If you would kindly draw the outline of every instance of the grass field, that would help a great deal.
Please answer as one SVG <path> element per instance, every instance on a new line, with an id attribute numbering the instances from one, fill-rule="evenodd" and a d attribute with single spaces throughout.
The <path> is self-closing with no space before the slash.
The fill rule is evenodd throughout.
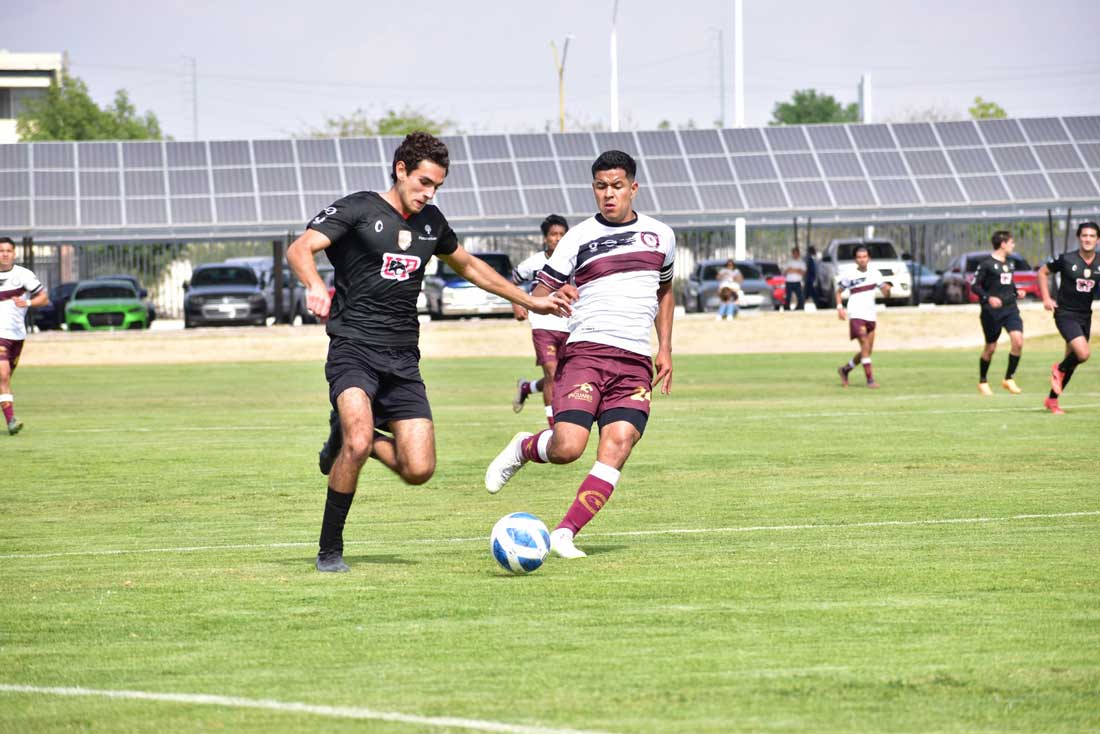
<path id="1" fill-rule="evenodd" d="M 1026 394 L 982 399 L 975 391 L 976 351 L 876 354 L 880 392 L 835 384 L 839 354 L 677 358 L 673 397 L 655 401 L 653 418 L 609 505 L 577 539 L 590 558 L 569 562 L 553 559 L 528 578 L 504 576 L 489 557 L 487 535 L 496 518 L 516 510 L 532 511 L 554 527 L 595 455 L 568 467 L 530 466 L 495 498 L 482 489 L 483 467 L 516 430 L 541 426 L 539 407 L 514 416 L 509 404 L 515 376 L 533 373 L 527 359 L 450 360 L 423 364 L 438 424 L 439 470 L 428 486 L 407 487 L 368 464 L 346 533 L 350 575 L 318 575 L 312 567 L 325 489 L 314 462 L 328 414 L 320 364 L 260 364 L 124 368 L 26 368 L 14 380 L 18 412 L 28 426 L 18 437 L 0 436 L 0 732 L 367 731 L 387 734 L 568 731 L 638 733 L 765 731 L 1099 731 L 1100 717 L 1100 493 L 1096 490 L 1100 364 L 1082 366 L 1062 402 L 1069 414 L 1055 418 L 1041 410 L 1046 375 L 1059 343 L 1029 342 L 1019 379 Z M 991 370 L 1000 380 L 1004 349 Z"/>

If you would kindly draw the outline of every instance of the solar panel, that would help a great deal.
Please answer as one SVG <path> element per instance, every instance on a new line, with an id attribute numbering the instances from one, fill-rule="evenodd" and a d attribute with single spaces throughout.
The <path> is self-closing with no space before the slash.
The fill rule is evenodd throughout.
<path id="1" fill-rule="evenodd" d="M 699 195 L 705 210 L 731 210 L 738 211 L 744 209 L 744 205 L 736 185 L 732 184 L 717 184 L 715 185 L 702 185 L 698 186 Z"/>
<path id="2" fill-rule="evenodd" d="M 1039 170 L 1039 165 L 1030 148 L 1026 146 L 991 147 L 992 155 L 1001 171 L 1006 172 L 1030 171 Z"/>
<path id="3" fill-rule="evenodd" d="M 979 146 L 983 143 L 972 122 L 966 121 L 942 122 L 935 123 L 935 127 L 939 134 L 945 146 L 951 147 L 962 146 Z"/>
<path id="4" fill-rule="evenodd" d="M 727 158 L 723 157 L 715 157 L 711 158 L 688 158 L 695 179 L 698 183 L 711 182 L 728 182 L 734 180 L 733 171 Z"/>
<path id="5" fill-rule="evenodd" d="M 742 185 L 742 190 L 750 208 L 767 209 L 788 208 L 788 204 L 781 186 L 777 183 L 751 183 Z"/>
<path id="6" fill-rule="evenodd" d="M 690 183 L 691 178 L 683 159 L 677 158 L 659 158 L 646 161 L 645 167 L 653 184 L 660 184 Z"/>
<path id="7" fill-rule="evenodd" d="M 464 163 L 451 163 L 445 182 L 445 187 L 447 190 L 462 189 L 469 189 L 474 187 L 472 175 L 470 169 L 470 164 Z"/>
<path id="8" fill-rule="evenodd" d="M 1089 167 L 1095 169 L 1100 169 L 1100 143 L 1082 143 L 1078 145 L 1078 149 L 1084 158 Z"/>
<path id="9" fill-rule="evenodd" d="M 346 165 L 353 163 L 382 163 L 392 160 L 392 150 L 389 156 L 383 159 L 378 138 L 346 138 L 338 141 L 341 160 Z"/>
<path id="10" fill-rule="evenodd" d="M 685 130 L 680 132 L 680 137 L 687 155 L 699 155 L 724 154 L 725 152 L 717 130 Z"/>
<path id="11" fill-rule="evenodd" d="M 511 159 L 506 135 L 475 135 L 468 138 L 471 155 L 474 160 Z"/>
<path id="12" fill-rule="evenodd" d="M 58 226 L 63 227 L 76 225 L 76 199 L 39 199 L 34 201 L 34 216 L 36 224 L 40 226 Z"/>
<path id="13" fill-rule="evenodd" d="M 258 217 L 255 197 L 249 196 L 227 196 L 225 197 L 215 197 L 214 204 L 217 214 L 217 218 L 220 223 L 244 223 L 257 221 Z"/>
<path id="14" fill-rule="evenodd" d="M 209 149 L 212 166 L 251 166 L 251 156 L 248 141 L 211 141 Z"/>
<path id="15" fill-rule="evenodd" d="M 59 196 L 70 197 L 76 195 L 76 187 L 73 172 L 34 171 L 34 188 L 36 196 L 55 197 Z"/>
<path id="16" fill-rule="evenodd" d="M 748 128 L 739 128 L 737 129 L 723 129 L 721 132 L 727 148 L 730 153 L 763 153 L 768 151 L 761 130 Z"/>
<path id="17" fill-rule="evenodd" d="M 30 146 L 26 145 L 8 144 L 0 144 L 0 169 L 25 169 L 29 167 L 29 160 Z"/>
<path id="18" fill-rule="evenodd" d="M 8 200 L 0 199 L 0 227 L 11 228 L 22 228 L 30 226 L 30 200 Z"/>
<path id="19" fill-rule="evenodd" d="M 791 181 L 786 183 L 787 192 L 794 207 L 830 208 L 833 204 L 828 191 L 822 181 Z"/>
<path id="20" fill-rule="evenodd" d="M 861 150 L 886 149 L 895 149 L 896 145 L 887 125 L 883 124 L 871 124 L 867 125 L 850 125 L 848 128 L 857 146 Z"/>
<path id="21" fill-rule="evenodd" d="M 662 211 L 675 211 L 679 212 L 698 211 L 701 207 L 691 186 L 654 186 L 653 193 L 659 202 Z"/>
<path id="22" fill-rule="evenodd" d="M 38 169 L 59 168 L 74 168 L 74 155 L 72 143 L 32 143 L 31 148 L 34 160 L 34 168 Z"/>
<path id="23" fill-rule="evenodd" d="M 77 157 L 81 169 L 100 168 L 119 168 L 119 152 L 117 142 L 82 142 L 77 144 Z"/>
<path id="24" fill-rule="evenodd" d="M 817 155 L 826 176 L 830 178 L 841 178 L 864 177 L 864 172 L 856 155 L 852 153 L 833 153 L 828 152 Z"/>
<path id="25" fill-rule="evenodd" d="M 874 189 L 881 203 L 885 206 L 899 206 L 919 204 L 921 200 L 913 182 L 907 179 L 878 179 L 871 182 Z"/>
<path id="26" fill-rule="evenodd" d="M 340 194 L 326 193 L 306 193 L 302 195 L 305 211 L 307 218 L 315 215 L 342 198 Z"/>
<path id="27" fill-rule="evenodd" d="M 344 169 L 348 192 L 363 191 L 378 191 L 388 187 L 388 182 L 380 166 L 349 166 L 345 165 Z"/>
<path id="28" fill-rule="evenodd" d="M 173 222 L 180 224 L 200 223 L 213 221 L 211 203 L 209 199 L 205 197 L 199 198 L 174 198 L 169 200 Z"/>
<path id="29" fill-rule="evenodd" d="M 586 217 L 590 216 L 597 211 L 593 192 L 591 188 L 581 188 L 571 187 L 566 189 L 568 211 Z"/>
<path id="30" fill-rule="evenodd" d="M 617 150 L 625 152 L 635 158 L 639 157 L 640 153 L 638 145 L 635 141 L 633 134 L 629 132 L 596 132 L 594 135 L 598 152 L 602 152 L 612 150 Z"/>
<path id="31" fill-rule="evenodd" d="M 801 127 L 776 126 L 764 128 L 765 135 L 772 150 L 776 152 L 804 151 L 809 149 L 809 144 Z"/>
<path id="32" fill-rule="evenodd" d="M 206 170 L 169 170 L 169 193 L 175 196 L 199 195 L 210 193 L 208 176 Z"/>
<path id="33" fill-rule="evenodd" d="M 655 202 L 649 187 L 639 188 L 633 203 L 633 208 L 637 211 L 648 213 L 654 212 L 658 210 L 657 204 Z M 595 204 L 591 189 L 589 189 L 589 195 L 592 202 L 591 207 L 595 210 Z"/>
<path id="34" fill-rule="evenodd" d="M 567 211 L 565 198 L 560 188 L 525 188 L 524 193 L 527 203 L 529 212 L 533 215 L 542 215 Z"/>
<path id="35" fill-rule="evenodd" d="M 253 148 L 256 165 L 262 165 L 292 164 L 295 162 L 292 141 L 286 140 L 259 140 L 253 142 Z"/>
<path id="36" fill-rule="evenodd" d="M 925 202 L 929 204 L 964 203 L 966 200 L 958 183 L 952 178 L 926 178 L 922 179 L 916 179 L 916 183 L 919 188 Z"/>
<path id="37" fill-rule="evenodd" d="M 474 163 L 479 188 L 505 187 L 513 188 L 519 185 L 511 162 L 492 162 L 490 163 Z M 517 210 L 522 214 L 522 206 Z"/>
<path id="38" fill-rule="evenodd" d="M 475 192 L 469 191 L 452 191 L 443 191 L 439 196 L 440 200 L 438 204 L 447 217 L 474 217 L 481 216 Z"/>
<path id="39" fill-rule="evenodd" d="M 776 180 L 778 175 L 768 156 L 738 156 L 731 159 L 738 178 L 742 181 Z"/>
<path id="40" fill-rule="evenodd" d="M 166 199 L 127 199 L 125 203 L 126 208 L 127 220 L 130 225 L 150 225 L 167 224 L 168 220 Z"/>
<path id="41" fill-rule="evenodd" d="M 335 143 L 333 139 L 301 139 L 296 141 L 298 162 L 302 164 L 336 164 L 338 161 Z"/>
<path id="42" fill-rule="evenodd" d="M 596 157 L 595 145 L 590 134 L 586 133 L 564 133 L 551 136 L 558 157 L 580 157 L 586 159 L 591 163 Z"/>
<path id="43" fill-rule="evenodd" d="M 556 164 L 551 160 L 522 160 L 517 162 L 521 186 L 541 186 L 560 185 L 561 183 Z"/>
<path id="44" fill-rule="evenodd" d="M 1063 119 L 1074 139 L 1078 141 L 1100 141 L 1100 116 L 1083 116 L 1081 117 L 1068 117 Z"/>
<path id="45" fill-rule="evenodd" d="M 382 154 L 381 163 L 392 162 L 397 148 L 402 143 L 404 138 L 393 136 L 385 136 L 379 139 Z"/>
<path id="46" fill-rule="evenodd" d="M 152 170 L 140 170 L 134 171 L 126 170 L 123 179 L 127 197 L 146 196 L 162 196 L 166 193 L 164 175 L 162 171 Z"/>
<path id="47" fill-rule="evenodd" d="M 441 136 L 439 139 L 447 146 L 449 158 L 452 162 L 459 161 L 469 161 L 470 157 L 465 144 L 465 138 L 461 136 Z"/>
<path id="48" fill-rule="evenodd" d="M 302 222 L 307 218 L 302 212 L 301 203 L 297 195 L 260 195 L 260 202 L 261 218 L 266 221 L 283 221 Z"/>
<path id="49" fill-rule="evenodd" d="M 995 176 L 975 176 L 971 177 L 960 177 L 961 182 L 970 200 L 976 202 L 992 202 L 1008 198 L 1008 194 L 1000 179 Z"/>
<path id="50" fill-rule="evenodd" d="M 1071 144 L 1063 145 L 1037 145 L 1033 148 L 1046 169 L 1083 169 L 1084 165 Z"/>
<path id="51" fill-rule="evenodd" d="M 1025 143 L 1026 141 L 1015 120 L 1005 119 L 987 119 L 976 122 L 989 145 L 1008 144 L 1016 144 Z"/>
<path id="52" fill-rule="evenodd" d="M 481 192 L 481 199 L 484 210 L 486 216 L 523 215 L 524 209 L 518 191 L 514 189 L 506 189 L 502 190 L 491 190 Z"/>
<path id="53" fill-rule="evenodd" d="M 984 148 L 960 148 L 956 149 L 949 149 L 947 152 L 958 174 L 981 173 L 992 173 L 996 170 L 990 157 Z"/>
<path id="54" fill-rule="evenodd" d="M 907 176 L 908 172 L 900 154 L 895 152 L 862 152 L 861 157 L 869 175 L 878 178 Z"/>
<path id="55" fill-rule="evenodd" d="M 905 149 L 926 148 L 939 148 L 940 144 L 930 123 L 919 122 L 921 123 L 905 123 L 892 125 L 892 129 L 901 148 Z"/>
<path id="56" fill-rule="evenodd" d="M 1068 141 L 1068 135 L 1058 118 L 1036 118 L 1019 120 L 1030 141 L 1034 143 Z"/>
<path id="57" fill-rule="evenodd" d="M 516 157 L 521 159 L 536 158 L 554 158 L 554 151 L 551 146 L 549 136 L 542 134 L 521 134 L 510 136 L 513 150 Z"/>
<path id="58" fill-rule="evenodd" d="M 921 150 L 917 151 L 905 151 L 904 156 L 914 176 L 943 176 L 952 175 L 952 170 L 943 152 L 939 150 L 927 151 Z"/>
<path id="59" fill-rule="evenodd" d="M 342 188 L 338 166 L 303 166 L 300 168 L 302 179 L 302 189 L 308 191 L 320 191 L 339 192 Z"/>
<path id="60" fill-rule="evenodd" d="M 121 210 L 121 201 L 117 199 L 84 199 L 80 200 L 81 225 L 91 227 L 102 226 L 121 225 L 122 221 Z"/>
<path id="61" fill-rule="evenodd" d="M 1049 177 L 1058 195 L 1067 198 L 1073 197 L 1094 198 L 1098 196 L 1097 190 L 1087 173 L 1079 172 L 1051 172 Z"/>
<path id="62" fill-rule="evenodd" d="M 846 151 L 852 149 L 852 143 L 844 127 L 840 125 L 815 125 L 805 128 L 813 144 L 813 147 L 819 151 Z"/>
<path id="63" fill-rule="evenodd" d="M 680 147 L 674 132 L 670 130 L 659 130 L 657 131 L 644 131 L 637 134 L 642 151 L 645 156 L 681 156 Z"/>
<path id="64" fill-rule="evenodd" d="M 830 181 L 829 185 L 838 206 L 859 207 L 871 207 L 876 205 L 875 198 L 870 186 L 866 181 L 858 180 L 841 180 L 839 181 Z"/>
<path id="65" fill-rule="evenodd" d="M 164 144 L 169 168 L 195 168 L 207 165 L 206 143 L 178 143 L 170 141 Z M 240 162 L 246 165 L 253 165 L 249 151 L 248 143 L 237 142 L 244 147 L 244 160 Z M 211 147 L 226 145 L 231 145 L 231 143 L 210 143 Z M 131 166 L 128 160 L 127 166 L 132 168 L 137 166 Z"/>
<path id="66" fill-rule="evenodd" d="M 1050 199 L 1053 194 L 1044 176 L 1040 174 L 1013 174 L 1004 176 L 1004 180 L 1013 198 L 1019 200 Z"/>
<path id="67" fill-rule="evenodd" d="M 213 170 L 214 190 L 216 194 L 238 194 L 254 192 L 254 187 L 251 168 L 225 168 Z"/>
<path id="68" fill-rule="evenodd" d="M 562 176 L 567 185 L 578 185 L 583 184 L 588 185 L 593 179 L 591 171 L 592 160 L 572 160 L 564 159 L 559 161 L 561 168 Z"/>
<path id="69" fill-rule="evenodd" d="M 30 195 L 30 180 L 29 171 L 0 171 L 0 197 L 26 197 Z"/>
<path id="70" fill-rule="evenodd" d="M 117 171 L 81 171 L 79 175 L 80 197 L 116 197 L 121 195 L 119 175 Z"/>
<path id="71" fill-rule="evenodd" d="M 812 154 L 776 154 L 775 161 L 781 174 L 785 178 L 820 178 L 821 174 Z"/>
<path id="72" fill-rule="evenodd" d="M 298 192 L 298 185 L 296 171 L 294 167 L 269 167 L 265 168 L 257 168 L 257 179 L 260 192 L 268 193 L 283 192 Z M 175 194 L 175 188 L 173 184 L 173 191 Z M 189 193 L 199 193 L 197 192 L 185 192 Z"/>

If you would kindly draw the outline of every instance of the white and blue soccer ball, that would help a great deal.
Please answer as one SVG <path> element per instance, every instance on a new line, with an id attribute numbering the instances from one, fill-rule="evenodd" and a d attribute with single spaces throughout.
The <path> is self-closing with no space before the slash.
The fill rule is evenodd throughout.
<path id="1" fill-rule="evenodd" d="M 504 570 L 514 574 L 526 574 L 537 570 L 543 563 L 549 552 L 550 542 L 549 532 L 545 524 L 537 517 L 529 513 L 517 512 L 501 518 L 494 526 L 491 534 L 490 547 L 493 557 Z"/>

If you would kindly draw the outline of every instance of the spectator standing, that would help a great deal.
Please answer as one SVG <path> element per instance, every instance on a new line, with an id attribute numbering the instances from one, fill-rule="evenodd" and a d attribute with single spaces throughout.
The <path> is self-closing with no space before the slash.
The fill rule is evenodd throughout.
<path id="1" fill-rule="evenodd" d="M 807 268 L 801 257 L 800 249 L 796 246 L 791 251 L 791 258 L 784 264 L 785 288 L 785 302 L 784 306 L 786 310 L 792 310 L 792 297 L 797 295 L 797 309 L 801 311 L 804 307 L 804 297 L 802 287 Z"/>

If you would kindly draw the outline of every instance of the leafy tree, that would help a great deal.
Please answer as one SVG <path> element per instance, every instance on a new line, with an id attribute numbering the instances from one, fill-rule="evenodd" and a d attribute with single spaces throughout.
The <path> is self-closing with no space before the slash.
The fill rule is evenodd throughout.
<path id="1" fill-rule="evenodd" d="M 349 115 L 327 119 L 323 127 L 306 131 L 302 136 L 316 138 L 389 136 L 403 136 L 414 131 L 425 131 L 437 136 L 455 127 L 453 121 L 432 119 L 422 112 L 412 108 L 406 107 L 399 111 L 389 110 L 377 120 L 369 118 L 365 110 L 357 109 Z"/>
<path id="2" fill-rule="evenodd" d="M 1006 111 L 997 104 L 991 101 L 985 101 L 980 95 L 974 98 L 974 104 L 968 110 L 973 119 L 995 119 L 1008 117 Z"/>
<path id="3" fill-rule="evenodd" d="M 843 107 L 832 95 L 822 94 L 813 89 L 795 90 L 790 102 L 777 102 L 774 107 L 771 125 L 857 122 L 859 117 L 858 106 L 855 102 Z"/>
<path id="4" fill-rule="evenodd" d="M 158 120 L 152 112 L 138 115 L 125 90 L 118 90 L 112 105 L 101 109 L 91 98 L 85 83 L 77 77 L 62 72 L 60 83 L 53 81 L 45 96 L 27 101 L 17 121 L 17 131 L 22 141 L 101 140 L 125 140 L 162 139 L 162 134 Z"/>

